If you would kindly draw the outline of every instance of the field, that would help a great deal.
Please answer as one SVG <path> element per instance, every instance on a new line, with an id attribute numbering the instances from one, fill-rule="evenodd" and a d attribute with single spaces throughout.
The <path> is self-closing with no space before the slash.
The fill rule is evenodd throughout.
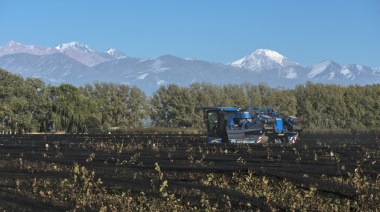
<path id="1" fill-rule="evenodd" d="M 303 136 L 300 142 L 290 145 L 270 144 L 248 145 L 244 144 L 234 145 L 210 145 L 205 143 L 205 136 L 199 135 L 109 135 L 0 135 L 0 209 L 8 211 L 186 211 L 312 211 L 377 211 L 380 207 L 380 140 L 379 136 L 323 135 L 311 135 Z"/>

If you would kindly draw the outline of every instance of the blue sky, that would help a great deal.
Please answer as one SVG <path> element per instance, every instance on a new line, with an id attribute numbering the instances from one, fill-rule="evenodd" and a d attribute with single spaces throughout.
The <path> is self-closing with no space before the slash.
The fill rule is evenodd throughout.
<path id="1" fill-rule="evenodd" d="M 311 65 L 326 59 L 330 59 L 341 64 L 359 64 L 374 67 L 380 67 L 380 1 L 376 0 L 267 0 L 263 1 L 247 0 L 160 0 L 115 0 L 111 1 L 99 0 L 34 0 L 0 0 L 0 47 L 13 40 L 23 44 L 45 46 L 54 46 L 73 41 L 87 44 L 96 51 L 101 52 L 113 47 L 130 56 L 142 58 L 154 58 L 165 54 L 169 54 L 184 58 L 190 57 L 214 62 L 227 63 L 241 58 L 260 48 L 275 50 L 289 59 L 305 66 Z"/>

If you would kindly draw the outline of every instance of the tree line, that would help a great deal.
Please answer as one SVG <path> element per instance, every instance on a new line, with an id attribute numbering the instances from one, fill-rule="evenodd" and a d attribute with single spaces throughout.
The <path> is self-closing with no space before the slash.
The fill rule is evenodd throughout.
<path id="1" fill-rule="evenodd" d="M 282 115 L 296 115 L 303 118 L 305 127 L 313 129 L 322 128 L 336 129 L 353 128 L 371 128 L 380 126 L 380 84 L 362 86 L 358 85 L 343 86 L 308 82 L 304 84 L 297 85 L 294 89 L 273 88 L 263 83 L 256 85 L 250 83 L 221 85 L 216 85 L 208 83 L 194 83 L 188 86 L 180 86 L 173 84 L 162 86 L 149 97 L 137 87 L 124 84 L 104 83 L 96 82 L 79 87 L 68 84 L 62 84 L 58 86 L 47 85 L 39 79 L 33 78 L 23 78 L 0 69 L 0 133 L 20 133 L 61 131 L 69 133 L 100 133 L 108 131 L 113 127 L 136 128 L 147 126 L 157 127 L 204 128 L 202 106 L 227 106 L 244 108 L 249 107 L 279 107 Z"/>

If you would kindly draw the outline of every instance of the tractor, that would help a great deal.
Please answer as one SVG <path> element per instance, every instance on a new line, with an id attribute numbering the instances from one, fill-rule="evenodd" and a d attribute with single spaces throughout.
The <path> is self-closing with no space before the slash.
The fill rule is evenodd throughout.
<path id="1" fill-rule="evenodd" d="M 244 109 L 236 107 L 228 107 L 207 106 L 203 107 L 204 119 L 207 129 L 208 143 L 229 143 L 233 144 L 242 143 L 252 144 L 263 143 L 294 143 L 299 139 L 299 135 L 302 130 L 302 124 L 301 119 L 295 116 L 287 116 L 284 118 L 280 118 L 279 110 L 275 110 L 274 108 L 248 108 Z"/>

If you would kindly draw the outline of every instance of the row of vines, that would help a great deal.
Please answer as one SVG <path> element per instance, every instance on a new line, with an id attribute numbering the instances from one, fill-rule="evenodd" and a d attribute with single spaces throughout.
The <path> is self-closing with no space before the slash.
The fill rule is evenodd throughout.
<path id="1" fill-rule="evenodd" d="M 201 136 L 186 137 L 182 136 L 156 136 L 146 137 L 115 135 L 100 137 L 96 135 L 33 135 L 26 137 L 22 135 L 2 135 L 0 156 L 0 209 L 6 211 L 81 211 L 378 211 L 380 205 L 379 138 L 374 136 L 360 137 L 345 136 L 305 137 L 304 141 L 291 145 L 207 145 Z"/>

